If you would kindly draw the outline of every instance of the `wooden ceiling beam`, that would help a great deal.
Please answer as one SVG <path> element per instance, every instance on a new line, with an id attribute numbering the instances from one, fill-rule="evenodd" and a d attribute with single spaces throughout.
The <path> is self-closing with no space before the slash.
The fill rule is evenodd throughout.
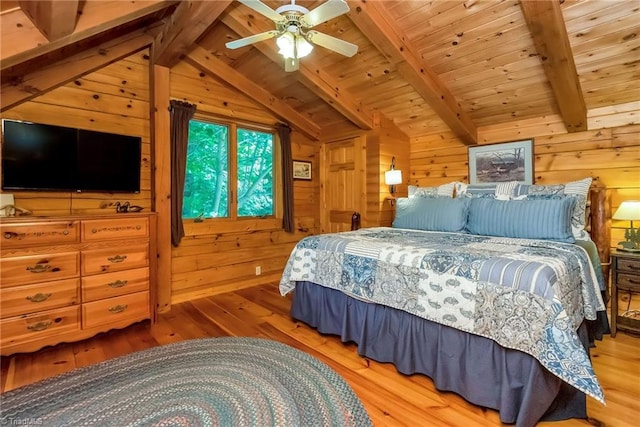
<path id="1" fill-rule="evenodd" d="M 186 51 L 190 49 L 201 34 L 203 34 L 233 0 L 219 0 L 217 1 L 182 1 L 168 20 L 155 45 L 155 54 L 154 60 L 157 65 L 165 66 L 170 68 L 177 64 Z"/>
<path id="2" fill-rule="evenodd" d="M 477 144 L 477 129 L 470 117 L 462 108 L 453 95 L 434 72 L 425 64 L 416 50 L 409 42 L 398 25 L 388 20 L 386 11 L 383 2 L 379 2 L 363 0 L 347 0 L 351 10 L 347 15 L 360 30 L 414 88 L 449 127 L 467 145 Z"/>
<path id="3" fill-rule="evenodd" d="M 198 69 L 214 77 L 219 79 L 224 83 L 236 89 L 265 108 L 280 119 L 289 123 L 306 136 L 316 141 L 320 140 L 320 127 L 314 122 L 298 112 L 283 101 L 274 96 L 262 87 L 254 83 L 221 60 L 211 54 L 204 48 L 197 46 L 191 52 L 186 55 L 185 60 Z"/>
<path id="4" fill-rule="evenodd" d="M 79 20 L 74 33 L 44 44 L 33 47 L 27 47 L 24 51 L 12 55 L 8 57 L 4 57 L 4 52 L 0 52 L 0 66 L 3 71 L 9 68 L 35 58 L 42 56 L 71 44 L 80 42 L 107 31 L 118 27 L 129 22 L 161 11 L 179 2 L 177 1 L 151 1 L 147 2 L 120 2 L 120 9 L 118 15 L 110 15 L 103 17 L 101 22 L 91 24 L 89 27 L 83 28 Z M 20 40 L 15 40 L 14 43 L 20 43 Z M 56 7 L 58 7 L 58 3 L 56 0 Z M 89 6 L 85 4 L 85 9 Z"/>
<path id="5" fill-rule="evenodd" d="M 35 26 L 49 41 L 54 41 L 66 36 L 72 34 L 76 26 L 78 12 L 79 0 L 54 1 L 50 0 L 31 1 L 21 0 L 20 5 L 21 9 L 31 20 Z"/>
<path id="6" fill-rule="evenodd" d="M 294 73 L 297 80 L 350 121 L 361 129 L 369 130 L 374 127 L 373 114 L 369 111 L 345 89 L 341 88 L 340 84 L 323 70 L 319 63 L 310 57 L 305 57 L 299 61 L 299 70 Z M 241 8 L 234 8 L 222 18 L 222 22 L 242 37 L 246 37 L 259 33 L 274 30 L 272 23 L 256 18 L 256 14 L 252 13 L 247 15 L 243 13 Z M 277 51 L 275 41 L 257 43 L 252 46 L 270 59 L 284 68 L 284 59 Z"/>
<path id="7" fill-rule="evenodd" d="M 26 75 L 19 80 L 3 84 L 0 90 L 0 111 L 5 111 L 22 103 L 30 100 L 49 91 L 128 56 L 152 44 L 155 34 L 148 33 L 145 29 L 142 29 L 86 50 Z"/>
<path id="8" fill-rule="evenodd" d="M 556 102 L 568 132 L 587 131 L 587 110 L 562 12 L 559 1 L 521 1 L 520 5 L 539 57 L 554 94 Z"/>

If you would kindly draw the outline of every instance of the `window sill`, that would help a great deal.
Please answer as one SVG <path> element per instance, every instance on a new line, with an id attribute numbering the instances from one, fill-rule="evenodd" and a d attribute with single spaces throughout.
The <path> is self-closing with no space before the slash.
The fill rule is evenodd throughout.
<path id="1" fill-rule="evenodd" d="M 258 231 L 283 229 L 283 222 L 281 218 L 247 218 L 234 220 L 228 219 L 205 219 L 201 222 L 196 222 L 193 220 L 184 220 L 185 236 L 189 236 L 228 233 L 244 233 Z"/>

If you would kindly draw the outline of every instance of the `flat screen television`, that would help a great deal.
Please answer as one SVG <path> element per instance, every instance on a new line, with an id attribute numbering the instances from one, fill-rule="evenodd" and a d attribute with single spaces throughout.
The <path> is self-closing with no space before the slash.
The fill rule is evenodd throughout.
<path id="1" fill-rule="evenodd" d="M 19 190 L 136 193 L 140 192 L 141 138 L 137 137 L 11 120 L 4 119 L 2 123 L 3 138 L 2 145 L 2 190 Z"/>

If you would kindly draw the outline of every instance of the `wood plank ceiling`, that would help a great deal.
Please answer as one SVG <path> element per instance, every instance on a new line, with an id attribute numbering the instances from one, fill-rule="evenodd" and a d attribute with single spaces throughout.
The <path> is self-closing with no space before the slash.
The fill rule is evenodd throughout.
<path id="1" fill-rule="evenodd" d="M 301 61 L 299 71 L 286 73 L 273 39 L 235 50 L 226 49 L 225 42 L 275 28 L 270 20 L 236 1 L 143 1 L 68 0 L 60 1 L 2 1 L 0 21 L 2 85 L 1 102 L 3 111 L 152 44 L 156 64 L 172 67 L 181 60 L 233 86 L 281 120 L 287 121 L 314 140 L 327 138 L 337 130 L 371 129 L 382 119 L 388 119 L 410 138 L 453 131 L 466 144 L 477 143 L 478 128 L 519 120 L 559 115 L 569 132 L 586 130 L 589 113 L 606 107 L 614 111 L 640 110 L 640 7 L 636 1 L 596 0 L 487 0 L 376 1 L 348 0 L 349 13 L 314 27 L 318 30 L 358 45 L 360 51 L 350 59 L 318 46 Z M 295 3 L 313 10 L 324 1 L 299 0 Z M 267 0 L 265 4 L 274 9 L 288 2 Z"/>

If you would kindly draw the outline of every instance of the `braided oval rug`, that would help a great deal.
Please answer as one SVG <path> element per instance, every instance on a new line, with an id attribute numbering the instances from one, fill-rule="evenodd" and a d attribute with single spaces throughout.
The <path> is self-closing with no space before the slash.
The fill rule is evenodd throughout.
<path id="1" fill-rule="evenodd" d="M 369 416 L 348 384 L 326 364 L 299 350 L 271 340 L 240 337 L 225 337 L 189 340 L 149 349 L 78 369 L 1 394 L 1 425 L 65 425 L 104 426 L 340 426 L 372 426 Z"/>

